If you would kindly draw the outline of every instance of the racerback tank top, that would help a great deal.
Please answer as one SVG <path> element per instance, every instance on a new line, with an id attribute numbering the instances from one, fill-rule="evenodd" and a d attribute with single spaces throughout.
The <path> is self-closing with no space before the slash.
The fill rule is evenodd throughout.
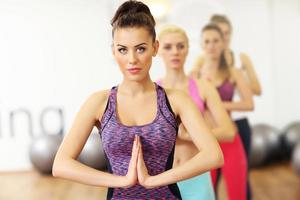
<path id="1" fill-rule="evenodd" d="M 199 93 L 198 87 L 197 84 L 194 79 L 190 78 L 189 79 L 188 91 L 190 96 L 196 104 L 202 114 L 205 112 L 206 107 L 205 103 L 202 99 Z M 157 83 L 159 85 L 161 85 L 161 80 L 158 80 Z"/>
<path id="2" fill-rule="evenodd" d="M 201 113 L 203 114 L 205 112 L 206 108 L 205 102 L 204 102 L 199 93 L 199 90 L 197 85 L 195 81 L 196 80 L 194 80 L 190 78 L 189 81 L 189 94 L 198 107 Z"/>
<path id="3" fill-rule="evenodd" d="M 157 113 L 155 118 L 151 123 L 139 126 L 128 126 L 124 125 L 118 120 L 116 107 L 117 103 L 117 93 L 118 87 L 113 87 L 110 93 L 106 109 L 100 122 L 100 132 L 105 154 L 108 160 L 109 170 L 112 174 L 123 176 L 127 175 L 128 165 L 131 158 L 132 147 L 135 135 L 139 135 L 141 139 L 144 160 L 148 170 L 149 175 L 154 176 L 172 168 L 175 144 L 178 128 L 176 117 L 172 111 L 165 92 L 163 88 L 155 84 L 157 95 Z M 170 200 L 181 199 L 180 193 L 176 183 L 169 185 L 151 189 L 147 189 L 138 184 L 129 188 L 108 188 L 107 199 L 118 200 L 134 200 L 157 199 L 166 199 Z"/>

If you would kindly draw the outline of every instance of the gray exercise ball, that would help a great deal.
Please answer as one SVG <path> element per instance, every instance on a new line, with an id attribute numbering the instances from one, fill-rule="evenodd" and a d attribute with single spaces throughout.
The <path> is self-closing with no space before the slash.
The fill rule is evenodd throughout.
<path id="1" fill-rule="evenodd" d="M 107 160 L 106 160 L 102 145 L 101 139 L 99 133 L 91 133 L 91 134 L 86 143 L 82 151 L 79 156 L 78 160 L 83 163 L 93 168 L 97 169 L 102 170 L 106 169 L 107 165 Z"/>
<path id="2" fill-rule="evenodd" d="M 284 128 L 282 135 L 283 142 L 287 156 L 290 157 L 293 150 L 295 146 L 299 141 L 300 143 L 300 122 L 293 122 Z"/>
<path id="3" fill-rule="evenodd" d="M 292 154 L 292 165 L 298 175 L 300 175 L 300 141 L 295 147 Z"/>
<path id="4" fill-rule="evenodd" d="M 34 139 L 30 146 L 30 147 L 29 151 L 30 159 L 33 165 L 40 173 L 47 174 L 51 174 L 54 160 L 56 153 L 62 141 L 62 136 L 60 135 L 43 135 Z"/>
<path id="5" fill-rule="evenodd" d="M 264 136 L 262 132 L 256 130 L 254 126 L 252 129 L 251 146 L 250 157 L 249 162 L 249 166 L 252 167 L 256 167 L 260 166 L 264 164 L 266 160 L 268 151 L 267 150 L 267 141 Z"/>
<path id="6" fill-rule="evenodd" d="M 279 130 L 274 127 L 267 124 L 257 124 L 252 127 L 253 134 L 261 134 L 264 139 L 266 144 L 267 154 L 266 161 L 269 161 L 280 157 L 281 147 L 281 135 Z"/>

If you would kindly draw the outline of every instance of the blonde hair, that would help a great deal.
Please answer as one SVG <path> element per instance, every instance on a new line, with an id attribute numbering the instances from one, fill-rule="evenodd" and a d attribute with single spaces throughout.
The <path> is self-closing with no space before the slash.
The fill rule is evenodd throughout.
<path id="1" fill-rule="evenodd" d="M 189 45 L 189 41 L 186 33 L 183 29 L 178 26 L 174 25 L 166 25 L 159 31 L 158 36 L 158 40 L 160 40 L 166 35 L 172 33 L 176 33 L 181 34 L 185 39 L 188 47 Z"/>

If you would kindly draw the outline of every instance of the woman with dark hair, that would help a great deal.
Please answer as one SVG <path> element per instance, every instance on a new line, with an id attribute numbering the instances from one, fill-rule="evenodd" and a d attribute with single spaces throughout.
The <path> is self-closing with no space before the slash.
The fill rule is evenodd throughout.
<path id="1" fill-rule="evenodd" d="M 224 37 L 224 54 L 226 62 L 229 66 L 239 68 L 244 76 L 253 94 L 257 96 L 261 96 L 261 86 L 250 57 L 244 52 L 234 52 L 230 47 L 233 29 L 230 21 L 226 15 L 215 14 L 210 18 L 210 22 L 218 26 L 222 32 Z M 251 147 L 251 137 L 252 133 L 251 128 L 249 121 L 243 112 L 235 112 L 232 114 L 239 132 L 246 153 L 248 162 L 249 162 Z M 200 64 L 204 57 L 200 56 L 197 61 L 193 70 L 194 75 L 199 69 Z M 249 181 L 249 178 L 247 178 L 247 199 L 251 200 L 252 196 L 251 193 L 251 189 Z"/>
<path id="2" fill-rule="evenodd" d="M 176 182 L 193 177 L 214 168 L 220 167 L 224 162 L 220 148 L 193 102 L 185 93 L 174 90 L 165 90 L 153 82 L 150 77 L 149 72 L 152 63 L 152 59 L 156 54 L 159 46 L 156 40 L 155 27 L 155 21 L 148 7 L 141 2 L 129 0 L 122 4 L 116 12 L 112 20 L 112 33 L 113 39 L 112 52 L 123 76 L 123 82 L 109 90 L 100 91 L 91 95 L 80 109 L 70 130 L 62 142 L 55 159 L 53 167 L 53 175 L 91 185 L 109 187 L 107 199 L 123 200 L 146 199 L 181 199 Z M 104 151 L 108 159 L 109 167 L 109 172 L 99 171 L 82 164 L 76 160 L 94 126 L 98 127 L 102 141 Z M 175 144 L 176 139 L 181 136 L 177 134 L 179 121 L 185 126 L 193 142 L 199 151 L 196 155 L 179 167 L 172 168 Z"/>
<path id="3" fill-rule="evenodd" d="M 194 76 L 203 79 L 207 79 L 216 87 L 223 102 L 223 105 L 229 114 L 233 111 L 244 111 L 253 110 L 253 100 L 251 91 L 240 70 L 239 70 L 228 65 L 224 53 L 225 43 L 223 34 L 219 27 L 214 24 L 208 24 L 202 29 L 201 44 L 204 53 L 201 58 L 197 63 L 197 72 L 194 68 Z M 232 142 L 222 142 L 220 143 L 224 156 L 225 163 L 221 170 L 225 180 L 228 196 L 230 200 L 246 200 L 247 164 L 246 156 L 239 134 L 237 134 Z M 233 101 L 234 90 L 237 90 L 240 98 L 240 101 Z M 212 176 L 215 187 L 216 185 L 216 171 L 212 171 Z"/>

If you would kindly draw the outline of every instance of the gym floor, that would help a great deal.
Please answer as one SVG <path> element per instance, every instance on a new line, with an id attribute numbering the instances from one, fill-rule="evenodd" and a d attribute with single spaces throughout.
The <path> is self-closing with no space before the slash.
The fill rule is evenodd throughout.
<path id="1" fill-rule="evenodd" d="M 41 176 L 38 172 L 33 171 L 31 172 L 5 173 L 0 173 L 0 199 L 7 200 L 83 200 L 81 199 L 90 200 L 105 200 L 106 188 L 88 186 L 64 180 L 54 178 L 50 176 Z M 254 195 L 253 200 L 280 200 L 284 199 L 289 200 L 300 200 L 300 176 L 297 176 L 292 169 L 289 163 L 283 162 L 284 163 L 275 164 L 256 169 L 251 170 L 250 176 Z M 220 200 L 225 200 L 224 196 L 224 185 L 221 183 L 220 192 Z"/>

